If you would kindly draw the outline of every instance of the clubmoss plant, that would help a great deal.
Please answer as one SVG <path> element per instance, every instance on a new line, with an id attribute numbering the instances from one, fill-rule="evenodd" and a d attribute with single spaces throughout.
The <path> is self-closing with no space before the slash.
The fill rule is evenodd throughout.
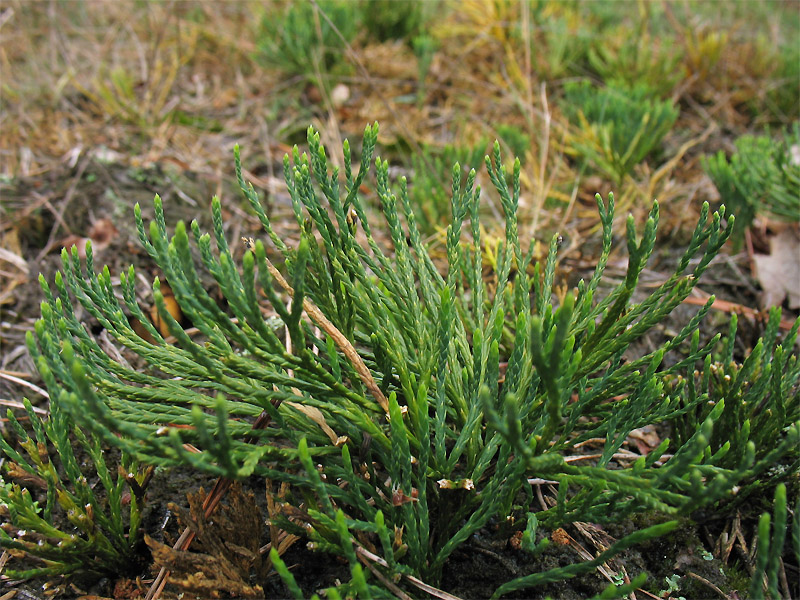
<path id="1" fill-rule="evenodd" d="M 564 3 L 557 6 L 541 3 L 534 12 L 529 36 L 532 54 L 535 59 L 534 68 L 542 80 L 549 81 L 584 72 L 588 53 L 592 43 L 592 27 L 579 17 L 578 10 Z M 518 34 L 522 42 L 525 38 L 522 30 Z"/>
<path id="2" fill-rule="evenodd" d="M 660 98 L 667 98 L 686 75 L 685 69 L 681 63 L 681 53 L 675 51 L 678 41 L 653 36 L 648 32 L 646 20 L 641 22 L 639 35 L 629 35 L 624 31 L 626 26 L 621 27 L 610 35 L 598 35 L 593 46 L 588 50 L 588 61 L 590 69 L 606 84 L 613 84 L 617 87 L 633 87 L 644 85 Z"/>
<path id="3" fill-rule="evenodd" d="M 745 135 L 735 141 L 736 152 L 728 158 L 723 151 L 704 159 L 703 167 L 726 203 L 737 217 L 736 241 L 740 242 L 743 231 L 751 225 L 755 216 L 759 215 L 790 222 L 800 221 L 800 158 L 796 155 L 800 147 L 800 124 L 795 124 L 792 130 L 777 140 L 768 135 L 756 136 Z"/>
<path id="4" fill-rule="evenodd" d="M 449 144 L 439 148 L 431 146 L 424 147 L 422 154 L 412 156 L 413 183 L 409 191 L 412 208 L 415 212 L 419 229 L 424 236 L 446 229 L 451 219 L 451 199 L 452 191 L 446 184 L 451 181 L 453 164 L 458 163 L 468 170 L 470 165 L 481 165 L 488 143 L 488 139 L 483 138 L 471 146 L 459 146 Z"/>
<path id="5" fill-rule="evenodd" d="M 427 88 L 426 80 L 435 54 L 438 48 L 438 42 L 434 37 L 427 33 L 423 33 L 416 36 L 412 39 L 412 48 L 417 59 L 417 64 L 418 84 L 416 97 L 418 107 L 421 107 L 424 102 Z"/>
<path id="6" fill-rule="evenodd" d="M 256 59 L 271 68 L 276 67 L 289 74 L 301 76 L 316 84 L 320 73 L 340 73 L 346 67 L 343 44 L 339 34 L 349 42 L 356 37 L 361 21 L 361 12 L 356 3 L 339 0 L 320 0 L 316 3 L 306 2 L 289 2 L 282 6 L 268 6 L 261 20 L 257 44 Z M 324 12 L 337 29 L 338 34 L 328 21 L 318 11 Z"/>
<path id="7" fill-rule="evenodd" d="M 770 312 L 765 332 L 742 362 L 734 361 L 734 348 L 738 317 L 732 314 L 729 331 L 717 361 L 710 354 L 705 357 L 702 368 L 694 371 L 683 386 L 682 403 L 687 406 L 694 405 L 699 394 L 706 394 L 707 401 L 693 410 L 676 418 L 673 422 L 676 446 L 680 446 L 693 435 L 694 423 L 708 417 L 722 400 L 725 405 L 718 417 L 714 431 L 708 442 L 711 452 L 719 454 L 719 464 L 730 467 L 740 461 L 749 441 L 754 442 L 757 460 L 768 460 L 775 440 L 784 440 L 785 432 L 800 419 L 800 367 L 796 355 L 791 354 L 797 337 L 797 324 L 779 341 L 780 310 L 773 308 Z M 788 478 L 800 468 L 800 453 L 797 447 L 782 455 L 783 462 L 776 461 L 768 473 L 740 489 L 737 494 L 737 502 L 743 501 L 755 488 L 772 487 L 780 480 Z"/>
<path id="8" fill-rule="evenodd" d="M 399 40 L 411 41 L 417 36 L 424 34 L 431 16 L 444 9 L 442 2 L 417 2 L 413 0 L 362 0 L 359 4 L 362 21 L 368 33 L 378 41 Z"/>
<path id="9" fill-rule="evenodd" d="M 780 45 L 772 59 L 778 64 L 775 73 L 778 78 L 774 86 L 768 90 L 765 104 L 769 114 L 773 115 L 772 120 L 782 123 L 796 122 L 800 117 L 800 91 L 795 84 L 800 78 L 800 63 L 797 59 L 797 46 L 790 41 Z"/>
<path id="10" fill-rule="evenodd" d="M 795 503 L 791 526 L 787 526 L 787 491 L 784 484 L 780 484 L 775 488 L 774 503 L 774 513 L 771 519 L 770 513 L 763 513 L 759 521 L 755 567 L 749 592 L 749 598 L 766 598 L 772 600 L 792 596 L 797 587 L 795 581 L 790 584 L 795 590 L 785 588 L 779 592 L 779 576 L 782 558 L 791 556 L 796 564 L 800 564 L 800 499 Z M 784 552 L 784 541 L 789 540 L 789 551 Z"/>
<path id="11" fill-rule="evenodd" d="M 64 269 L 47 295 L 36 337 L 48 368 L 66 389 L 52 400 L 103 440 L 150 465 L 190 465 L 207 473 L 234 478 L 257 474 L 292 485 L 280 525 L 308 540 L 310 548 L 340 555 L 349 563 L 352 577 L 336 594 L 370 596 L 395 588 L 419 594 L 419 584 L 438 584 L 449 556 L 493 519 L 524 531 L 521 548 L 536 555 L 547 542 L 536 543 L 537 527 L 550 531 L 577 520 L 604 523 L 628 518 L 632 512 L 654 510 L 677 516 L 731 497 L 733 487 L 756 478 L 794 448 L 800 438 L 800 423 L 786 423 L 768 455 L 760 455 L 746 434 L 731 457 L 709 446 L 729 399 L 721 397 L 708 412 L 709 393 L 688 389 L 687 376 L 714 351 L 720 336 L 701 346 L 698 329 L 713 298 L 660 349 L 635 357 L 628 350 L 685 299 L 732 231 L 723 207 L 711 216 L 707 205 L 673 274 L 641 303 L 631 302 L 639 277 L 655 245 L 660 208 L 655 202 L 639 237 L 632 217 L 627 218 L 628 271 L 623 281 L 601 299 L 599 287 L 612 247 L 613 196 L 596 199 L 604 237 L 595 273 L 557 301 L 554 291 L 558 238 L 553 236 L 546 260 L 532 265 L 533 244 L 524 249 L 517 228 L 521 164 L 516 160 L 509 182 L 497 142 L 484 164 L 503 210 L 506 231 L 493 275 L 484 275 L 479 209 L 481 194 L 474 169 L 465 178 L 458 163 L 452 169 L 451 216 L 446 235 L 446 264 L 436 264 L 424 245 L 405 179 L 392 189 L 387 162 L 376 158 L 374 184 L 389 239 L 379 244 L 362 193 L 379 133 L 377 124 L 366 128 L 357 172 L 348 141 L 344 143 L 344 172 L 330 171 L 318 132 L 308 129 L 309 154 L 295 150 L 284 159 L 285 178 L 301 239 L 293 248 L 273 227 L 252 186 L 243 182 L 237 150 L 236 168 L 242 190 L 263 227 L 266 238 L 249 240 L 239 269 L 224 234 L 220 201 L 212 200 L 213 237 L 181 222 L 169 236 L 160 199 L 155 199 L 155 220 L 145 227 L 138 205 L 135 214 L 141 242 L 161 269 L 195 334 L 183 330 L 166 308 L 158 279 L 152 288 L 155 304 L 173 339 L 166 340 L 148 321 L 136 300 L 134 269 L 120 275 L 121 290 L 113 289 L 108 268 L 96 272 L 88 245 L 85 273 L 76 249 L 62 254 Z M 628 546 L 675 529 L 675 519 L 631 533 L 591 561 L 516 578 L 498 587 L 495 596 L 570 577 L 593 568 Z M 668 438 L 649 454 L 631 458 L 618 452 L 631 430 L 683 418 L 683 436 L 670 456 Z M 147 366 L 137 371 L 108 357 L 86 331 L 71 307 L 78 301 L 118 344 L 139 355 Z M 558 491 L 546 508 L 532 505 L 531 479 L 557 482 Z M 226 313 L 200 282 L 192 247 L 228 303 Z M 600 456 L 564 460 L 585 454 L 583 442 L 605 439 Z M 285 277 L 269 257 L 264 242 L 271 242 L 284 264 Z M 137 336 L 128 317 L 142 321 L 153 341 Z M 265 318 L 266 302 L 279 318 Z"/>
<path id="12" fill-rule="evenodd" d="M 510 149 L 513 156 L 519 158 L 522 166 L 525 167 L 525 158 L 531 148 L 531 141 L 530 136 L 517 126 L 499 124 L 496 128 L 497 133 L 502 143 Z"/>
<path id="13" fill-rule="evenodd" d="M 123 454 L 117 473 L 111 473 L 99 440 L 76 426 L 58 403 L 54 403 L 47 418 L 42 421 L 26 398 L 24 403 L 33 436 L 26 430 L 9 409 L 7 420 L 16 434 L 21 452 L 0 437 L 0 449 L 7 459 L 3 466 L 7 482 L 0 481 L 0 510 L 4 521 L 0 529 L 0 546 L 16 556 L 28 556 L 27 569 L 5 569 L 6 576 L 19 579 L 77 573 L 93 575 L 135 573 L 140 564 L 137 558 L 137 546 L 141 541 L 139 529 L 145 489 L 153 469 L 149 467 L 141 468 L 128 456 Z M 37 349 L 31 346 L 51 393 L 59 389 Z M 34 499 L 41 493 L 45 498 Z"/>
<path id="14" fill-rule="evenodd" d="M 653 90 L 645 84 L 610 83 L 601 89 L 588 81 L 567 83 L 562 108 L 577 130 L 572 143 L 578 154 L 595 168 L 619 185 L 635 166 L 656 150 L 677 119 L 679 110 L 672 102 L 653 98 Z"/>

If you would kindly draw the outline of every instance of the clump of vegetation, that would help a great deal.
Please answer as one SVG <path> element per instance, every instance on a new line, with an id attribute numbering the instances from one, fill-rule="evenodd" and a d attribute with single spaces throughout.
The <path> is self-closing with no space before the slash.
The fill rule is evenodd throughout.
<path id="1" fill-rule="evenodd" d="M 740 137 L 735 143 L 736 151 L 728 158 L 723 151 L 704 159 L 703 166 L 724 200 L 738 220 L 736 232 L 740 241 L 742 234 L 752 223 L 755 217 L 760 215 L 775 219 L 792 222 L 800 221 L 800 125 L 795 124 L 792 130 L 776 140 L 769 135 L 755 136 L 748 135 Z"/>
<path id="2" fill-rule="evenodd" d="M 762 513 L 758 527 L 757 552 L 754 572 L 749 591 L 749 598 L 766 598 L 770 600 L 794 596 L 797 591 L 797 582 L 788 583 L 793 589 L 783 588 L 779 593 L 779 576 L 782 566 L 782 558 L 784 554 L 784 543 L 787 538 L 791 548 L 790 552 L 797 564 L 800 564 L 800 498 L 794 505 L 791 526 L 787 526 L 787 491 L 785 484 L 780 484 L 775 488 L 773 517 L 768 513 Z M 770 532 L 771 520 L 773 524 Z M 785 580 L 782 586 L 786 586 Z"/>
<path id="3" fill-rule="evenodd" d="M 604 87 L 598 87 L 587 81 L 566 84 L 562 107 L 576 131 L 570 140 L 576 152 L 597 170 L 609 177 L 618 185 L 632 172 L 633 168 L 658 148 L 662 140 L 677 120 L 679 110 L 672 102 L 659 100 L 653 97 L 653 92 L 647 85 L 639 84 L 630 86 L 613 82 Z"/>
<path id="4" fill-rule="evenodd" d="M 557 79 L 572 74 L 580 73 L 584 70 L 588 52 L 592 43 L 592 27 L 579 17 L 577 10 L 564 3 L 541 3 L 536 8 L 532 17 L 531 30 L 528 36 L 531 46 L 532 55 L 535 60 L 535 70 L 546 80 Z M 524 32 L 519 30 L 519 37 L 525 40 Z"/>
<path id="5" fill-rule="evenodd" d="M 62 255 L 64 272 L 56 277 L 57 299 L 46 286 L 47 301 L 35 333 L 44 373 L 52 372 L 65 387 L 51 402 L 103 441 L 152 466 L 188 465 L 210 474 L 233 478 L 257 474 L 292 486 L 272 524 L 305 538 L 310 548 L 344 557 L 353 577 L 328 594 L 366 597 L 391 590 L 411 594 L 421 585 L 438 583 L 450 555 L 493 519 L 522 532 L 521 547 L 532 555 L 542 551 L 558 528 L 577 520 L 608 523 L 653 510 L 675 517 L 731 498 L 735 489 L 758 479 L 778 461 L 791 457 L 800 438 L 796 357 L 788 358 L 798 326 L 779 346 L 771 329 L 757 357 L 740 370 L 771 370 L 755 392 L 714 396 L 711 386 L 691 384 L 692 371 L 715 351 L 719 336 L 701 345 L 699 329 L 713 298 L 663 346 L 625 361 L 623 355 L 686 298 L 731 233 L 734 220 L 706 206 L 673 275 L 641 302 L 631 300 L 655 243 L 660 207 L 654 203 L 640 236 L 629 216 L 625 238 L 629 256 L 626 277 L 603 298 L 598 291 L 612 247 L 613 196 L 596 198 L 603 232 L 602 250 L 591 279 L 557 295 L 554 288 L 558 241 L 554 236 L 546 259 L 531 266 L 534 245 L 524 249 L 518 234 L 520 162 L 515 160 L 509 180 L 497 142 L 484 164 L 505 218 L 505 235 L 490 283 L 484 273 L 476 172 L 452 168 L 451 216 L 446 235 L 447 264 L 442 271 L 425 248 L 405 179 L 391 187 L 388 163 L 376 158 L 374 184 L 393 247 L 391 253 L 376 242 L 361 191 L 371 165 L 378 132 L 377 124 L 366 128 L 358 172 L 354 171 L 349 142 L 344 143 L 344 179 L 330 169 L 318 133 L 308 129 L 309 152 L 285 157 L 284 171 L 301 239 L 293 248 L 275 231 L 252 186 L 243 181 L 237 152 L 237 174 L 244 194 L 285 264 L 286 278 L 268 258 L 263 239 L 250 240 L 239 270 L 225 237 L 219 200 L 213 199 L 213 237 L 181 222 L 169 236 L 158 196 L 154 221 L 146 228 L 137 205 L 135 214 L 141 242 L 162 270 L 194 332 L 186 332 L 168 311 L 158 279 L 152 288 L 158 313 L 173 339 L 168 343 L 136 303 L 133 268 L 120 276 L 121 292 L 113 289 L 108 268 L 96 273 L 89 245 L 85 274 L 76 250 Z M 589 561 L 513 578 L 498 587 L 493 597 L 585 573 L 631 545 L 674 531 L 679 521 L 672 520 L 635 531 Z M 746 416 L 749 402 L 783 417 L 765 454 L 744 427 L 736 443 L 712 447 L 715 434 L 728 431 L 726 409 Z M 146 369 L 133 369 L 100 351 L 72 310 L 73 302 L 79 302 L 118 343 L 143 358 Z M 631 430 L 667 421 L 681 422 L 681 436 L 635 458 L 618 452 Z M 554 480 L 558 490 L 549 507 L 534 508 L 529 478 Z M 198 275 L 193 246 L 231 308 L 228 315 L 205 289 Z M 600 455 L 575 462 L 583 441 L 605 439 Z M 271 560 L 295 597 L 304 595 L 275 552 Z M 629 585 L 609 588 L 603 597 L 615 597 L 644 582 L 643 573 Z M 128 317 L 139 319 L 151 339 L 134 333 Z M 265 319 L 263 297 L 279 320 Z"/>
<path id="6" fill-rule="evenodd" d="M 316 81 L 321 74 L 336 74 L 342 72 L 346 65 L 343 39 L 351 43 L 360 30 L 361 13 L 356 3 L 339 0 L 319 0 L 319 2 L 290 2 L 283 6 L 269 6 L 261 19 L 257 43 L 257 60 L 271 68 L 278 68 L 287 73 L 303 76 L 311 81 Z"/>
<path id="7" fill-rule="evenodd" d="M 800 78 L 800 61 L 798 61 L 798 51 L 796 45 L 790 41 L 781 45 L 773 57 L 777 65 L 774 73 L 776 80 L 767 90 L 765 106 L 777 121 L 785 123 L 795 121 L 800 118 L 800 92 L 796 83 Z"/>
<path id="8" fill-rule="evenodd" d="M 363 17 L 363 23 L 368 33 L 378 40 L 383 41 L 396 39 L 405 40 L 411 40 L 424 33 L 425 27 L 431 15 L 444 8 L 441 1 L 421 2 L 410 0 L 363 0 L 360 4 Z"/>
<path id="9" fill-rule="evenodd" d="M 451 216 L 451 203 L 452 191 L 449 186 L 453 165 L 457 163 L 468 169 L 481 164 L 489 141 L 484 138 L 471 146 L 459 146 L 450 144 L 440 148 L 429 146 L 424 147 L 422 154 L 412 155 L 413 183 L 409 190 L 411 204 L 417 215 L 417 223 L 422 234 L 429 235 L 446 228 Z M 517 142 L 522 142 L 520 138 L 513 138 Z M 462 176 L 467 172 L 462 169 Z"/>
<path id="10" fill-rule="evenodd" d="M 590 67 L 605 83 L 628 88 L 643 86 L 659 97 L 667 97 L 685 76 L 680 54 L 674 51 L 674 42 L 666 39 L 655 39 L 648 31 L 647 22 L 643 21 L 637 36 L 623 33 L 625 27 L 619 27 L 615 34 L 599 37 L 596 44 L 588 50 L 588 62 Z"/>
<path id="11" fill-rule="evenodd" d="M 522 165 L 525 166 L 525 158 L 531 147 L 531 141 L 530 136 L 523 131 L 517 126 L 503 124 L 499 124 L 496 129 L 500 142 L 510 149 L 512 156 L 518 157 Z"/>
<path id="12" fill-rule="evenodd" d="M 701 370 L 696 370 L 688 379 L 683 400 L 689 406 L 699 394 L 707 394 L 707 402 L 694 412 L 679 417 L 674 421 L 676 442 L 681 445 L 693 432 L 693 422 L 707 418 L 723 399 L 726 407 L 720 412 L 715 430 L 708 442 L 712 452 L 719 453 L 720 464 L 732 466 L 738 462 L 747 447 L 747 440 L 754 442 L 758 460 L 767 457 L 772 450 L 772 440 L 781 438 L 782 432 L 800 420 L 800 403 L 798 399 L 798 382 L 800 371 L 796 356 L 790 354 L 797 337 L 797 323 L 782 341 L 778 339 L 781 311 L 773 308 L 770 312 L 764 335 L 741 363 L 733 360 L 738 318 L 732 314 L 728 335 L 719 356 L 706 355 Z M 776 464 L 771 474 L 749 484 L 753 486 L 773 487 L 776 481 L 784 479 L 800 467 L 800 453 L 796 448 L 783 455 L 784 465 Z M 738 501 L 747 497 L 751 490 L 747 486 L 738 492 Z"/>
<path id="13" fill-rule="evenodd" d="M 145 489 L 153 471 L 152 467 L 140 468 L 130 455 L 122 454 L 117 473 L 111 473 L 99 439 L 78 427 L 58 403 L 53 403 L 47 419 L 43 420 L 37 415 L 29 401 L 25 400 L 25 407 L 32 432 L 27 432 L 9 409 L 8 420 L 17 436 L 17 442 L 24 454 L 0 437 L 0 449 L 7 459 L 3 465 L 6 481 L 0 480 L 0 512 L 4 521 L 0 529 L 0 546 L 16 556 L 29 558 L 26 569 L 5 569 L 5 575 L 14 578 L 75 574 L 106 575 L 128 573 L 134 575 L 140 567 L 137 547 L 142 541 L 139 529 Z M 63 373 L 52 373 L 35 345 L 29 346 L 51 393 L 58 394 L 59 387 L 55 380 Z M 57 352 L 53 337 L 41 321 L 37 333 L 45 352 Z"/>
<path id="14" fill-rule="evenodd" d="M 434 55 L 437 49 L 437 41 L 430 34 L 424 33 L 413 38 L 412 43 L 412 47 L 417 60 L 417 75 L 418 79 L 417 98 L 417 104 L 421 105 L 424 100 L 427 87 L 426 80 Z"/>

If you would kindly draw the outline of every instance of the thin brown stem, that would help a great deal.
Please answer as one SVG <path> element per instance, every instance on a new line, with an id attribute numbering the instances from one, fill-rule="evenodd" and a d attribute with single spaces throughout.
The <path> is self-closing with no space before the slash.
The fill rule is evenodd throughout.
<path id="1" fill-rule="evenodd" d="M 329 335 L 352 364 L 364 384 L 384 411 L 388 414 L 389 408 L 387 398 L 380 389 L 369 370 L 358 353 L 347 338 L 330 322 L 316 305 L 307 298 L 303 298 L 303 306 L 310 319 Z M 290 296 L 294 297 L 294 290 L 276 267 L 272 264 L 270 260 L 266 259 L 267 266 L 271 274 Z"/>

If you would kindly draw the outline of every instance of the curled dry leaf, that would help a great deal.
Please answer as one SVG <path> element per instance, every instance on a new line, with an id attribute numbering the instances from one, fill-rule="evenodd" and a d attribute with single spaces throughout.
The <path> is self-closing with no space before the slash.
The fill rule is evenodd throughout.
<path id="1" fill-rule="evenodd" d="M 171 288 L 166 281 L 160 281 L 160 291 L 164 298 L 164 302 L 168 312 L 176 321 L 180 322 L 182 318 L 182 312 L 175 298 Z M 168 325 L 159 315 L 157 306 L 153 304 L 150 309 L 149 313 L 150 319 L 161 335 L 165 338 L 170 336 Z M 131 319 L 131 325 L 135 333 L 140 337 L 150 343 L 155 343 L 155 341 L 148 331 L 136 318 Z"/>
<path id="2" fill-rule="evenodd" d="M 636 446 L 640 453 L 645 456 L 649 454 L 654 448 L 658 447 L 662 440 L 655 427 L 650 425 L 635 429 L 629 433 L 628 437 Z"/>
<path id="3" fill-rule="evenodd" d="M 92 240 L 93 246 L 96 250 L 101 250 L 107 248 L 115 237 L 119 232 L 111 220 L 107 218 L 102 218 L 93 223 L 89 231 L 89 238 Z"/>
<path id="4" fill-rule="evenodd" d="M 176 321 L 180 322 L 182 315 L 180 308 L 168 283 L 163 280 L 160 284 L 160 291 L 164 298 L 164 302 L 168 312 Z M 167 324 L 159 315 L 157 306 L 153 305 L 150 310 L 150 316 L 153 323 L 158 329 L 162 336 L 166 338 L 170 335 L 169 329 Z"/>
<path id="5" fill-rule="evenodd" d="M 794 309 L 800 308 L 800 232 L 797 224 L 784 228 L 770 239 L 770 255 L 754 254 L 755 275 L 761 286 L 763 293 L 760 301 L 762 309 L 772 306 L 780 306 L 787 297 L 789 308 Z"/>

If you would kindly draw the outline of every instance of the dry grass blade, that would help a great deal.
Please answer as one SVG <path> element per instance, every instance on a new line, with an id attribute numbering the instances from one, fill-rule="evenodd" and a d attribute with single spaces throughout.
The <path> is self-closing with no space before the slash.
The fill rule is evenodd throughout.
<path id="1" fill-rule="evenodd" d="M 303 298 L 303 306 L 306 312 L 313 321 L 330 336 L 352 364 L 364 384 L 384 411 L 388 414 L 389 410 L 388 400 L 378 386 L 369 370 L 366 366 L 358 353 L 349 341 L 308 298 Z M 290 296 L 294 297 L 294 290 L 279 271 L 267 258 L 267 265 L 272 275 Z"/>
<path id="2" fill-rule="evenodd" d="M 693 572 L 689 572 L 688 576 L 693 578 L 701 582 L 714 591 L 726 600 L 734 600 L 735 597 L 729 595 L 724 592 L 717 586 L 708 580 Z"/>
<path id="3" fill-rule="evenodd" d="M 743 305 L 732 302 L 719 299 L 715 299 L 710 308 L 729 313 L 733 313 L 755 319 L 766 320 L 766 315 L 764 311 L 760 311 Z M 683 303 L 698 306 L 704 306 L 708 298 L 690 296 L 683 300 Z M 781 330 L 788 331 L 792 328 L 795 320 L 781 319 L 779 325 Z"/>
<path id="4" fill-rule="evenodd" d="M 4 248 L 0 247 L 0 260 L 7 262 L 13 265 L 26 275 L 30 272 L 26 261 L 19 255 Z"/>
<path id="5" fill-rule="evenodd" d="M 12 374 L 4 370 L 0 370 L 0 378 L 2 378 L 15 383 L 22 386 L 30 389 L 34 391 L 45 398 L 49 399 L 49 395 L 47 391 L 36 385 Z"/>
<path id="6" fill-rule="evenodd" d="M 462 600 L 461 598 L 429 585 L 415 577 L 407 575 L 402 576 L 416 587 L 436 598 L 443 600 Z M 367 559 L 384 567 L 388 567 L 388 563 L 384 559 L 361 546 L 357 544 L 356 548 L 356 552 L 360 559 Z"/>
<path id="7" fill-rule="evenodd" d="M 23 403 L 8 399 L 2 398 L 0 401 L 0 405 L 18 409 L 22 410 L 26 409 Z M 41 415 L 45 415 L 50 414 L 48 410 L 38 407 L 33 407 L 34 412 Z"/>

